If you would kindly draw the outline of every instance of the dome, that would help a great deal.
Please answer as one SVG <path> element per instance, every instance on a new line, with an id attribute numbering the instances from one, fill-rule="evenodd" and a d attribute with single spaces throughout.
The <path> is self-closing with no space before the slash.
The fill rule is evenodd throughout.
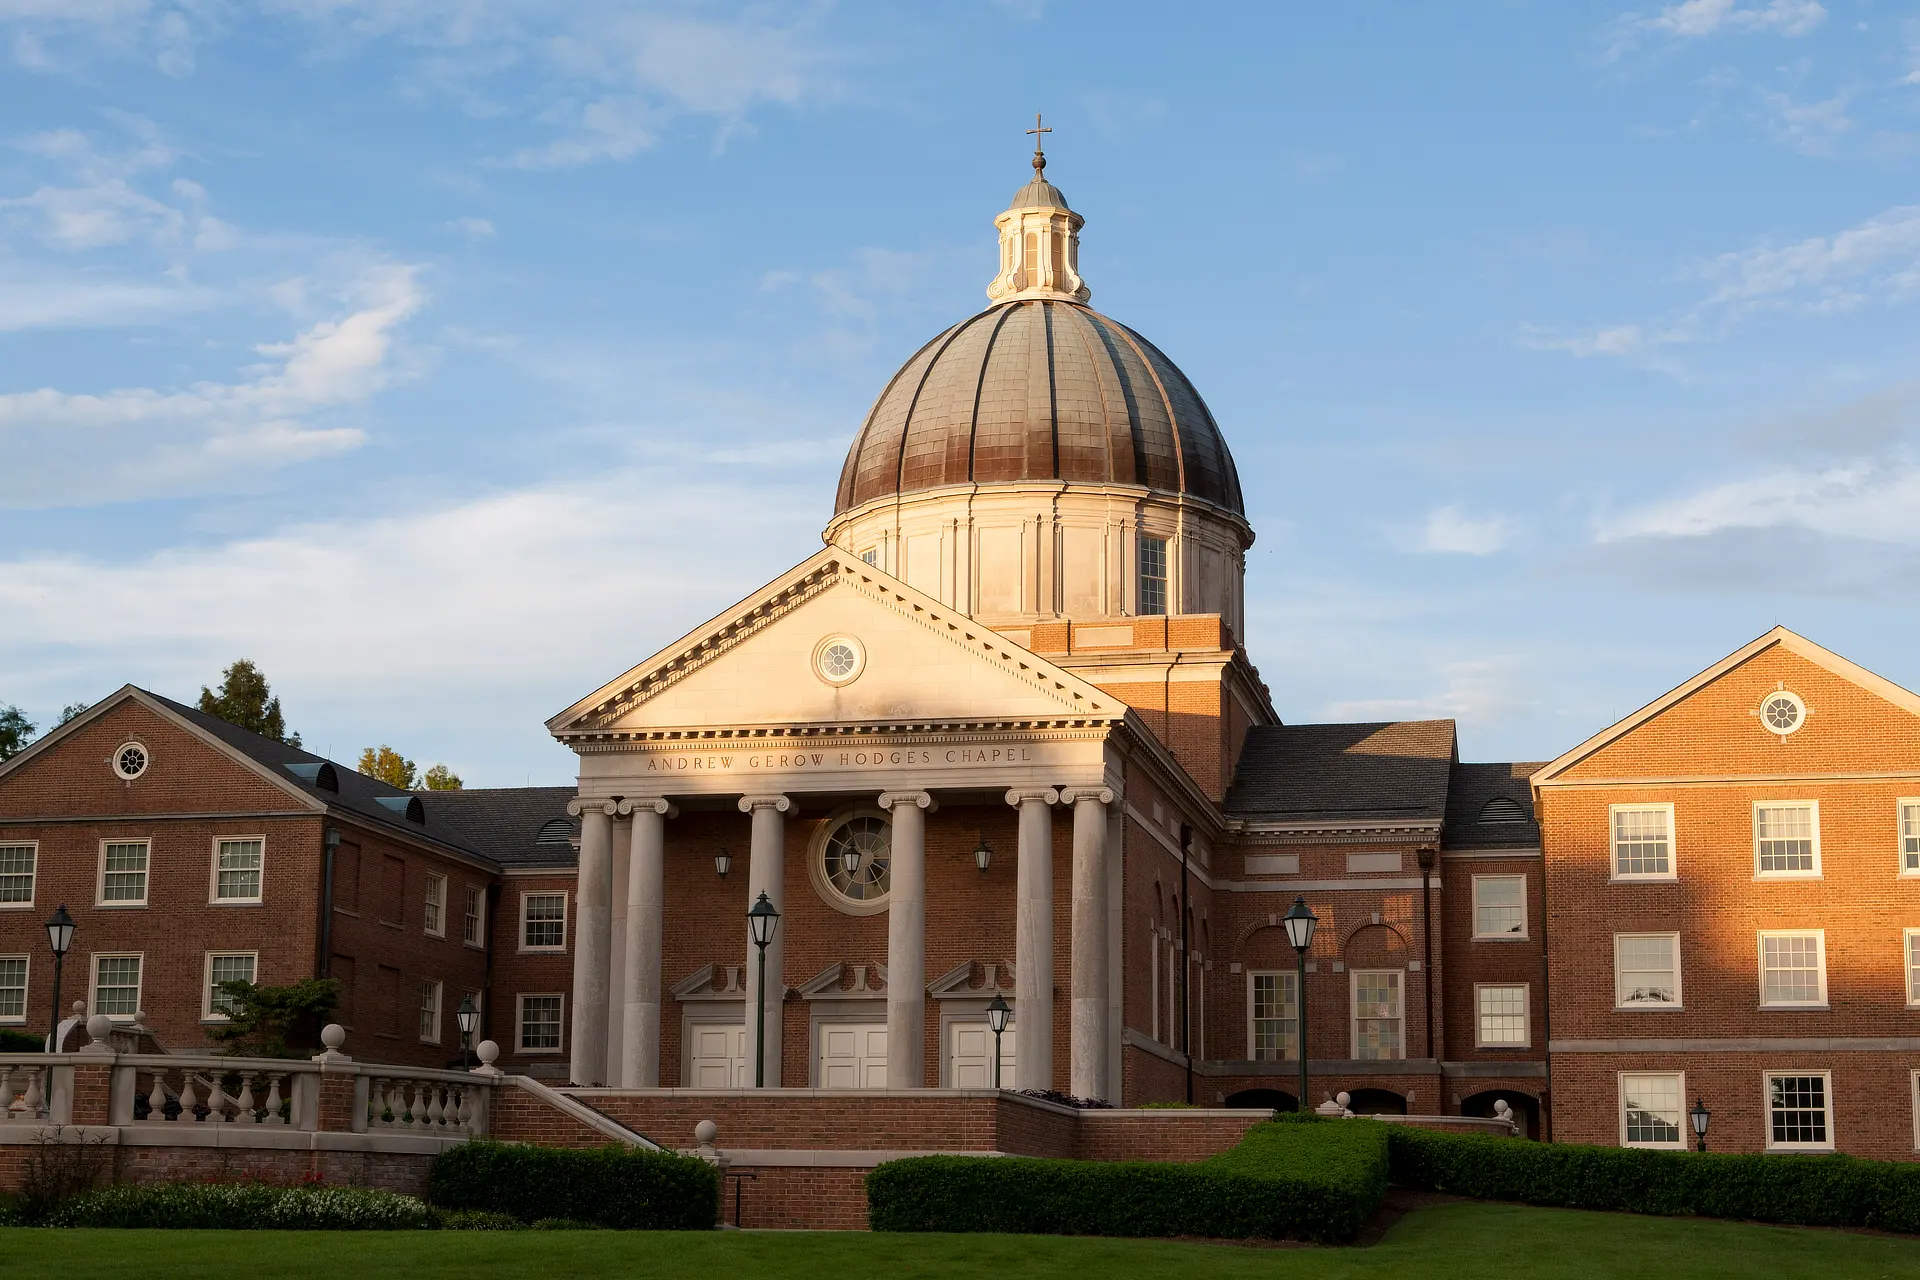
<path id="1" fill-rule="evenodd" d="M 1043 176 L 1038 175 L 1015 193 L 1007 208 L 1013 210 L 1035 207 L 1069 208 L 1063 193 Z"/>
<path id="2" fill-rule="evenodd" d="M 836 499 L 835 516 L 879 499 L 952 485 L 1033 482 L 1138 485 L 1159 493 L 1199 499 L 1244 520 L 1244 506 L 1236 469 L 1221 432 L 1198 392 L 1173 362 L 1140 335 L 1070 297 L 1006 301 L 947 330 L 917 352 L 889 382 L 865 420 L 845 462 Z"/>

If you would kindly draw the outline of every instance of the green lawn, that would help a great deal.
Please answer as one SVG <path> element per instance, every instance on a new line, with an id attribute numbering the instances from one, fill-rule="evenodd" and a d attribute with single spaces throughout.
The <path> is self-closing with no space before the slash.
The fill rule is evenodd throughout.
<path id="1" fill-rule="evenodd" d="M 1481 1204 L 1452 1204 L 1410 1213 L 1379 1244 L 1366 1248 L 1260 1248 L 1053 1237 L 896 1235 L 841 1233 L 319 1233 L 0 1230 L 0 1276 L 72 1275 L 95 1280 L 163 1280 L 214 1277 L 350 1280 L 403 1275 L 412 1280 L 578 1276 L 667 1277 L 729 1275 L 766 1278 L 955 1277 L 1009 1280 L 1020 1277 L 1153 1275 L 1154 1280 L 1235 1280 L 1239 1277 L 1428 1280 L 1506 1275 L 1530 1277 L 1647 1277 L 1651 1280 L 1817 1273 L 1821 1280 L 1920 1276 L 1920 1240 L 1701 1221 L 1647 1218 Z"/>

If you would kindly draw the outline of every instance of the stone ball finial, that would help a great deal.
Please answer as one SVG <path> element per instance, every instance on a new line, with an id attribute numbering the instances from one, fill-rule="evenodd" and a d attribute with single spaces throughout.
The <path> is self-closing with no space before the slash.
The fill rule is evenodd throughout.
<path id="1" fill-rule="evenodd" d="M 92 1043 L 99 1044 L 106 1043 L 111 1033 L 113 1024 L 110 1017 L 104 1014 L 94 1014 L 86 1020 L 86 1029 Z"/>
<path id="2" fill-rule="evenodd" d="M 490 1038 L 479 1042 L 475 1049 L 476 1056 L 484 1066 L 491 1067 L 499 1055 L 500 1050 L 498 1044 Z"/>
<path id="3" fill-rule="evenodd" d="M 78 1017 L 85 1017 L 86 1005 L 84 1000 L 75 999 L 70 1006 L 70 1011 L 73 1016 Z"/>
<path id="4" fill-rule="evenodd" d="M 1342 1108 L 1350 1107 L 1351 1097 L 1349 1093 L 1343 1091 L 1336 1095 L 1335 1100 Z"/>
<path id="5" fill-rule="evenodd" d="M 717 1136 L 718 1128 L 715 1122 L 709 1119 L 703 1119 L 695 1125 L 694 1132 L 696 1143 L 702 1146 L 711 1146 Z"/>
<path id="6" fill-rule="evenodd" d="M 142 1009 L 135 1012 L 132 1026 L 136 1028 L 145 1028 L 147 1015 L 146 1011 Z"/>
<path id="7" fill-rule="evenodd" d="M 1504 1098 L 1496 1100 L 1493 1107 L 1496 1114 L 1499 1118 L 1506 1119 L 1510 1116 L 1511 1106 Z"/>
<path id="8" fill-rule="evenodd" d="M 321 1032 L 321 1039 L 324 1047 L 330 1052 L 340 1050 L 346 1038 L 346 1029 L 338 1023 L 329 1023 L 324 1026 Z"/>

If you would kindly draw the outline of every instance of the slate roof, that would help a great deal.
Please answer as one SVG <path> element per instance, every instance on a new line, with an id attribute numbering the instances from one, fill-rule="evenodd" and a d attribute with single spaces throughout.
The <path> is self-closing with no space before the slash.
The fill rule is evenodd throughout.
<path id="1" fill-rule="evenodd" d="M 1249 731 L 1223 806 L 1230 817 L 1271 821 L 1352 821 L 1369 819 L 1442 822 L 1456 748 L 1455 721 L 1449 720 L 1262 726 Z"/>
<path id="2" fill-rule="evenodd" d="M 1454 764 L 1441 843 L 1451 849 L 1539 847 L 1541 837 L 1533 806 L 1528 777 L 1543 766 L 1537 762 Z M 1519 820 L 1511 820 L 1517 809 Z"/>
<path id="3" fill-rule="evenodd" d="M 560 865 L 571 866 L 577 863 L 577 849 L 566 837 L 578 838 L 579 819 L 567 816 L 567 804 L 578 795 L 574 787 L 546 787 L 454 790 L 422 796 L 436 814 L 456 830 L 463 832 L 466 843 L 504 867 Z M 548 832 L 546 843 L 541 840 L 543 830 Z"/>

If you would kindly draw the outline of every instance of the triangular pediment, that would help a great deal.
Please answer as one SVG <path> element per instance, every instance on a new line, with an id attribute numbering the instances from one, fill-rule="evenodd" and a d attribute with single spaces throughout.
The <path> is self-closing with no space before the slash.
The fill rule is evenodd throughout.
<path id="1" fill-rule="evenodd" d="M 943 722 L 1098 722 L 1123 718 L 1127 706 L 1106 692 L 847 553 L 830 546 L 552 719 L 547 727 L 564 739 L 795 725 L 892 725 Z M 858 662 L 852 678 L 836 679 L 822 665 L 822 653 L 836 641 L 845 641 Z"/>

